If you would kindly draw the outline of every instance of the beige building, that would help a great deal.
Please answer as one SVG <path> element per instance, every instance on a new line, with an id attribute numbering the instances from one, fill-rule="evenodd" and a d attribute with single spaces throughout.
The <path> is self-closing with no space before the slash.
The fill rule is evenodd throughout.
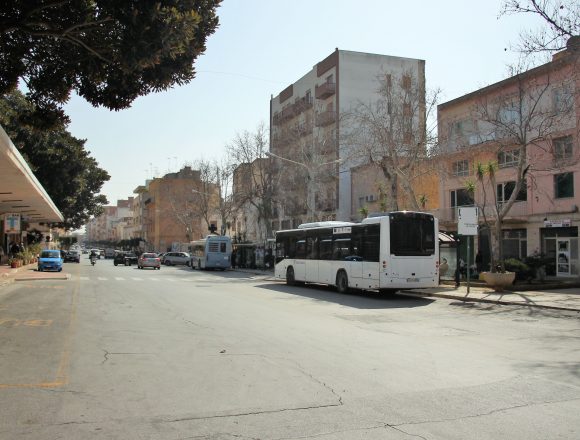
<path id="1" fill-rule="evenodd" d="M 149 246 L 154 250 L 160 252 L 167 251 L 197 239 L 205 237 L 209 232 L 208 228 L 212 224 L 219 232 L 221 225 L 218 211 L 220 192 L 217 185 L 202 181 L 199 171 L 186 166 L 178 172 L 167 174 L 161 178 L 156 178 L 149 182 L 144 203 L 143 220 L 141 224 L 146 226 L 146 234 Z"/>
<path id="2" fill-rule="evenodd" d="M 357 209 L 352 202 L 352 168 L 363 164 L 353 158 L 349 146 L 345 141 L 349 127 L 343 123 L 344 117 L 361 103 L 374 103 L 379 97 L 379 78 L 388 75 L 412 75 L 424 89 L 425 77 L 425 62 L 421 60 L 340 50 L 336 49 L 333 53 L 315 65 L 309 72 L 270 100 L 271 145 L 270 150 L 279 170 L 280 176 L 278 186 L 280 190 L 277 220 L 282 228 L 293 227 L 306 220 L 349 220 L 358 218 Z"/>

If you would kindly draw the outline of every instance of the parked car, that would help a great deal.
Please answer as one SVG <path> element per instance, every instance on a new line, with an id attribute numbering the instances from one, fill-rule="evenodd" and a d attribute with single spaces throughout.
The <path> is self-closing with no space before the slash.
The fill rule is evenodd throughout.
<path id="1" fill-rule="evenodd" d="M 61 257 L 61 251 L 57 250 L 43 250 L 40 254 L 38 261 L 38 271 L 52 270 L 60 272 L 62 269 L 63 260 Z"/>
<path id="2" fill-rule="evenodd" d="M 79 251 L 75 249 L 71 250 L 70 250 L 65 254 L 64 258 L 64 262 L 73 262 L 80 263 L 80 255 L 81 255 Z"/>
<path id="3" fill-rule="evenodd" d="M 132 265 L 133 264 L 137 264 L 138 260 L 138 258 L 136 254 L 132 252 L 127 252 L 121 251 L 116 253 L 113 260 L 114 266 L 121 264 L 128 266 Z"/>
<path id="4" fill-rule="evenodd" d="M 146 267 L 151 267 L 159 270 L 161 265 L 160 258 L 154 253 L 142 253 L 138 260 L 138 269 L 142 269 Z"/>
<path id="5" fill-rule="evenodd" d="M 164 255 L 163 260 L 164 265 L 185 265 L 190 266 L 190 257 L 189 253 L 183 252 L 169 252 Z"/>

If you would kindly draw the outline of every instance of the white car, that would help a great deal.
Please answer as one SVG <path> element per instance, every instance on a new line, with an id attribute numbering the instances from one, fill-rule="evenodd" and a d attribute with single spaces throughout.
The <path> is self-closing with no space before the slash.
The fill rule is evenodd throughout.
<path id="1" fill-rule="evenodd" d="M 185 252 L 167 252 L 163 257 L 163 263 L 166 265 L 185 265 L 190 266 L 190 254 Z"/>

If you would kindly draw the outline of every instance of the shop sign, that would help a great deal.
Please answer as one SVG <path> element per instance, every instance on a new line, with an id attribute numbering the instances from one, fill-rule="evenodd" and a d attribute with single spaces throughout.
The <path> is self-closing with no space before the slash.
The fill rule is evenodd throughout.
<path id="1" fill-rule="evenodd" d="M 21 232 L 21 221 L 20 214 L 4 214 L 4 234 L 17 234 Z"/>
<path id="2" fill-rule="evenodd" d="M 570 227 L 571 225 L 571 220 L 569 219 L 565 219 L 563 220 L 544 220 L 544 226 L 547 228 L 553 228 Z"/>

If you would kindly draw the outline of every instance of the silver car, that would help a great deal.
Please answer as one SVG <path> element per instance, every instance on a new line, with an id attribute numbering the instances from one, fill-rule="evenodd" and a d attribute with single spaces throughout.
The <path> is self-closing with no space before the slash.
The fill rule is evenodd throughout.
<path id="1" fill-rule="evenodd" d="M 190 266 L 190 257 L 189 253 L 183 252 L 169 252 L 164 255 L 163 260 L 164 265 L 185 265 Z"/>

